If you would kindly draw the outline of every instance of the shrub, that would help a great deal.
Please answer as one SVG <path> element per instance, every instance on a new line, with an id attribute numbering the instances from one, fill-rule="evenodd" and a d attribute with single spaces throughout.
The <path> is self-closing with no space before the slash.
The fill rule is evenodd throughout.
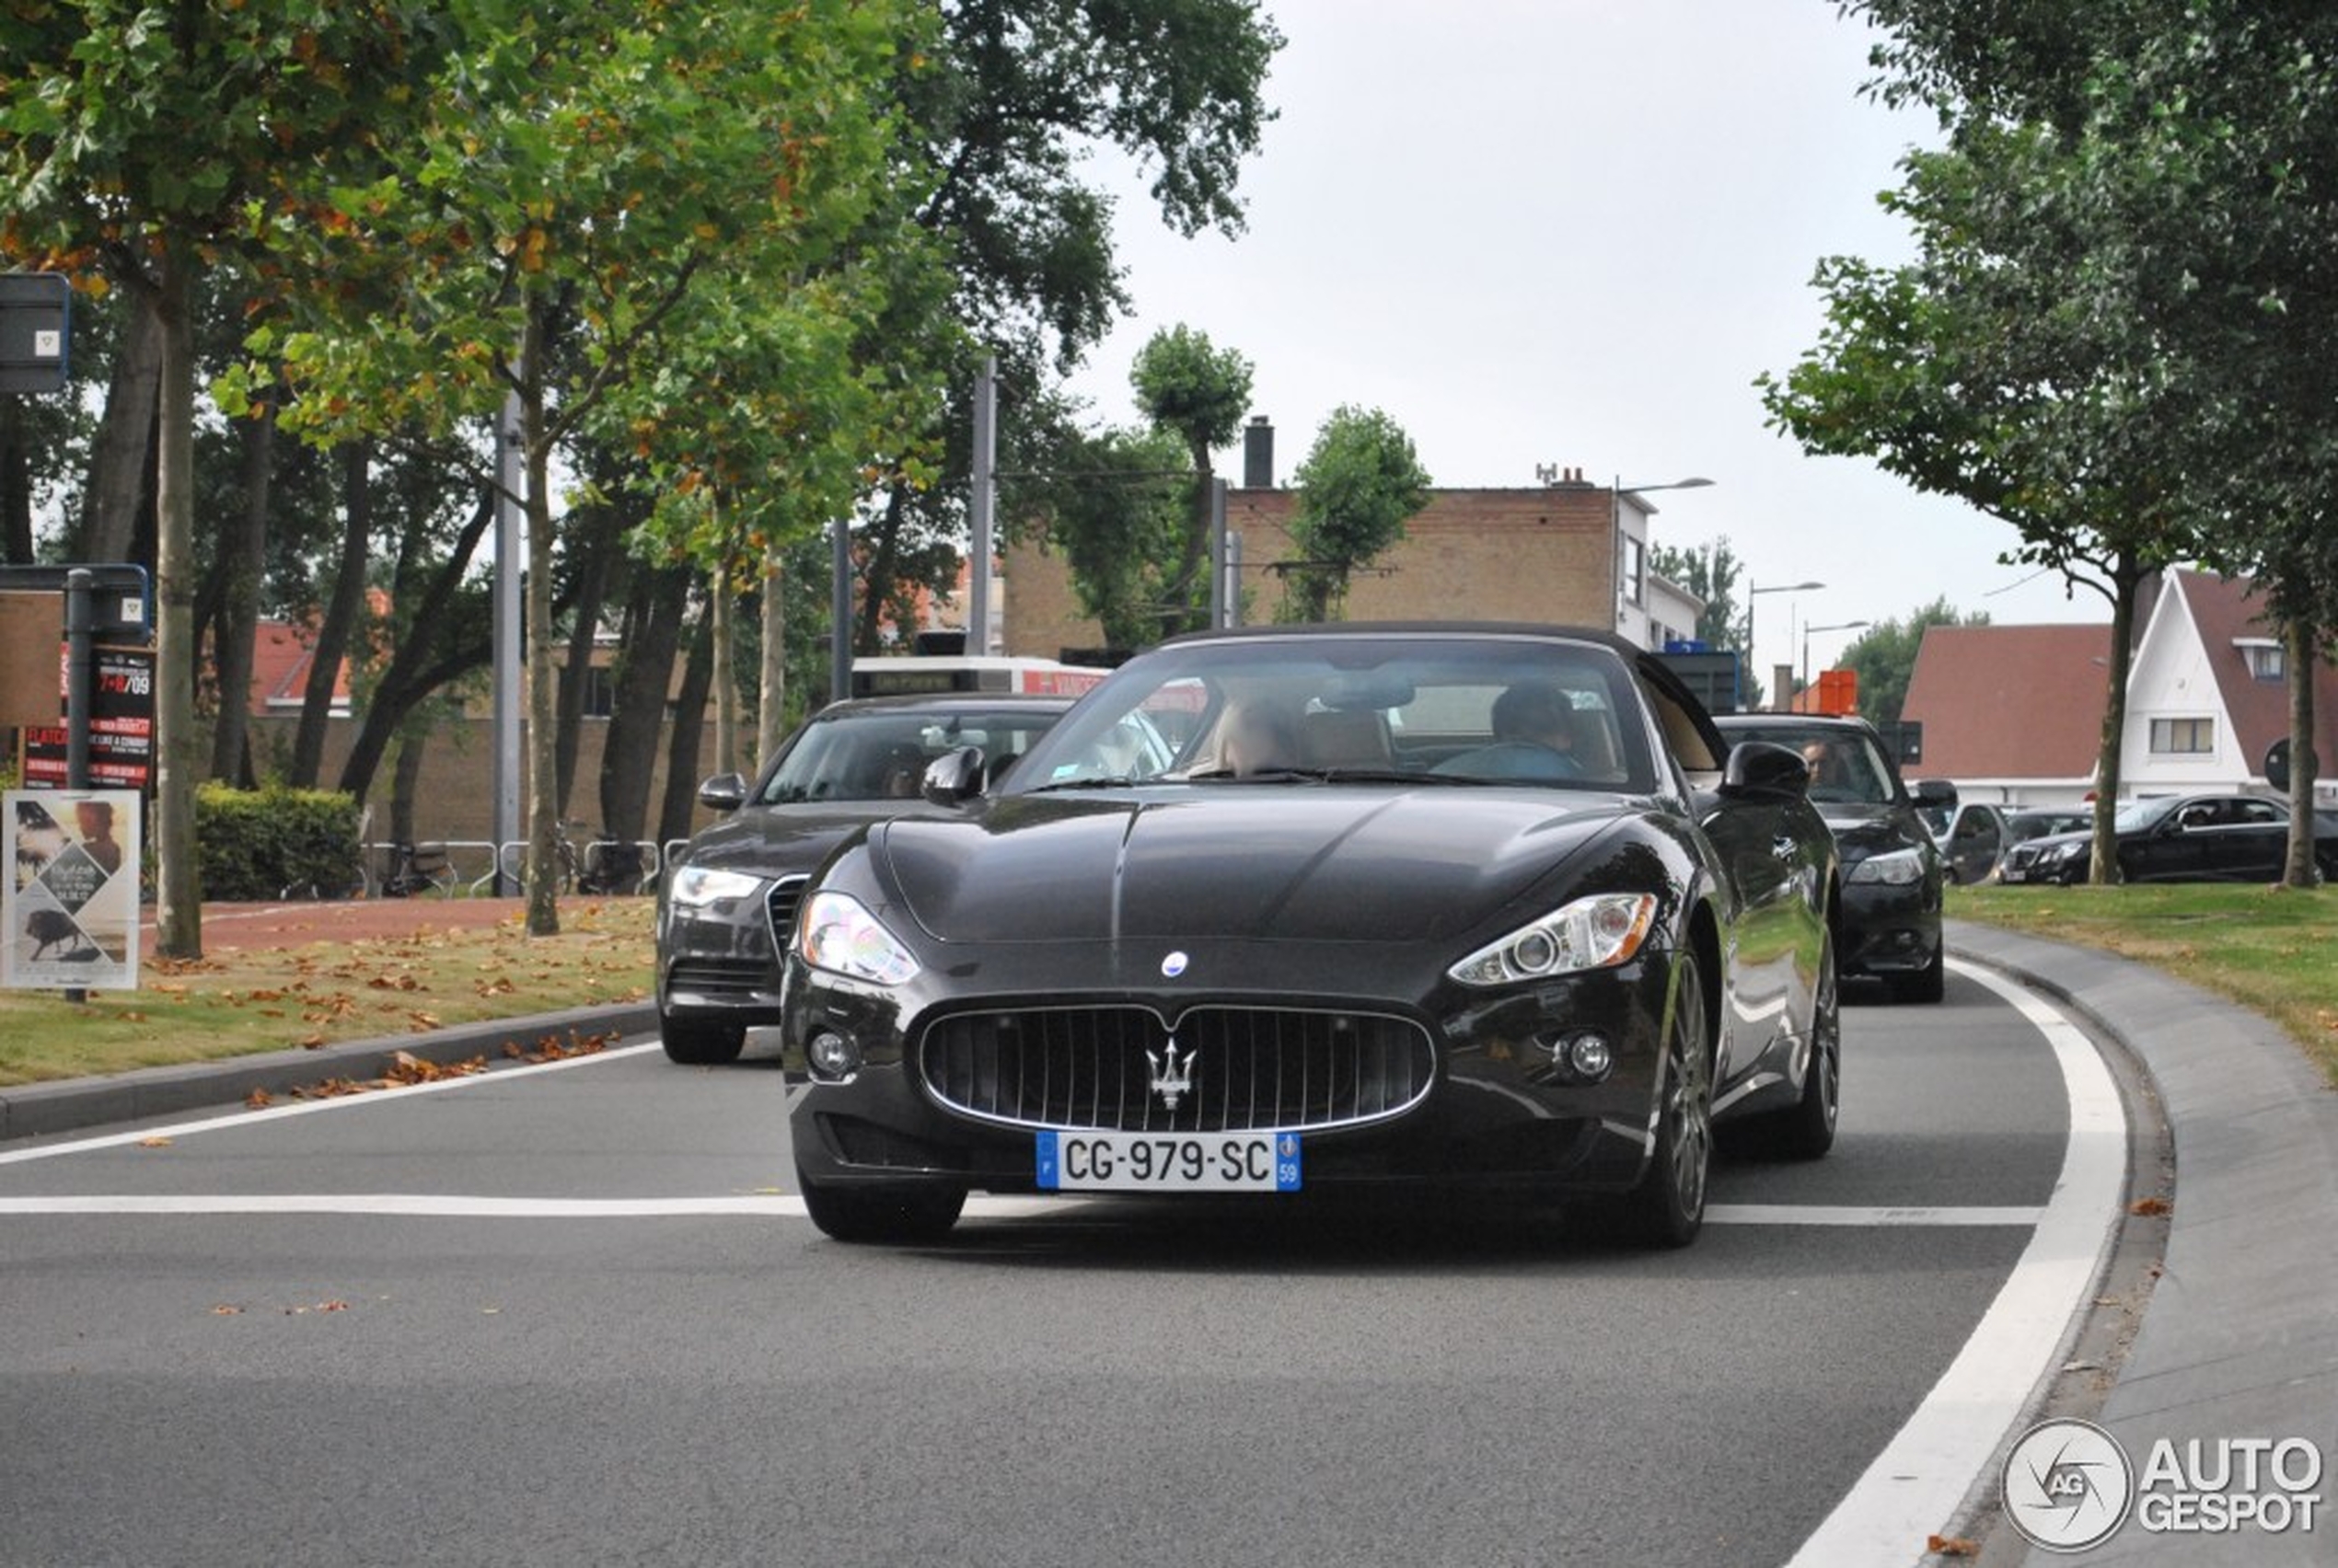
<path id="1" fill-rule="evenodd" d="M 196 790 L 196 819 L 200 882 L 205 900 L 261 901 L 278 898 L 290 887 L 313 887 L 336 892 L 352 890 L 360 881 L 359 807 L 349 793 L 271 786 L 255 791 L 207 782 Z"/>

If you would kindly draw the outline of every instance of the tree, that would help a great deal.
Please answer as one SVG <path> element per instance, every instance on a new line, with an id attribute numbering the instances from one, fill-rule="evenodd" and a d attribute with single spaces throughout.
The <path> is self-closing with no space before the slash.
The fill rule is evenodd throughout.
<path id="1" fill-rule="evenodd" d="M 1024 495 L 1025 507 L 1044 523 L 1046 543 L 1062 552 L 1082 609 L 1098 621 L 1107 648 L 1132 651 L 1155 640 L 1167 614 L 1184 607 L 1171 596 L 1172 576 L 1184 533 L 1186 489 L 1181 471 L 1187 453 L 1176 434 L 1163 431 L 1138 433 L 1107 430 L 1091 437 L 1075 437 L 1057 451 L 1059 467 Z"/>
<path id="2" fill-rule="evenodd" d="M 1157 331 L 1138 354 L 1129 374 L 1138 406 L 1155 427 L 1174 433 L 1185 444 L 1194 472 L 1193 489 L 1175 569 L 1168 583 L 1162 627 L 1166 635 L 1197 628 L 1206 620 L 1207 587 L 1201 570 L 1207 554 L 1211 516 L 1212 451 L 1233 441 L 1250 399 L 1253 366 L 1234 350 L 1217 351 L 1206 335 L 1181 324 Z"/>
<path id="3" fill-rule="evenodd" d="M 156 906 L 158 954 L 179 960 L 202 956 L 192 801 L 199 742 L 194 713 L 193 539 L 194 311 L 209 257 L 236 240 L 249 204 L 272 201 L 288 170 L 332 170 L 409 111 L 417 74 L 432 63 L 437 7 L 388 0 L 356 7 L 318 0 L 250 0 L 233 6 L 180 5 L 162 13 L 135 0 L 85 0 L 9 9 L 0 32 L 0 250 L 21 262 L 104 279 L 130 293 L 156 332 Z"/>
<path id="4" fill-rule="evenodd" d="M 475 0 L 452 10 L 460 42 L 427 92 L 430 112 L 412 138 L 380 148 L 387 167 L 364 183 L 331 184 L 265 216 L 264 235 L 304 277 L 336 280 L 293 301 L 312 312 L 304 330 L 255 332 L 255 352 L 280 355 L 297 398 L 284 411 L 287 427 L 329 441 L 416 419 L 441 430 L 461 414 L 492 415 L 510 395 L 516 410 L 527 530 L 527 930 L 555 934 L 559 831 L 553 616 L 556 529 L 550 479 L 555 452 L 666 350 L 704 324 L 735 325 L 715 298 L 777 298 L 853 236 L 884 189 L 893 133 L 880 103 L 898 47 L 916 48 L 912 18 L 886 3 L 827 8 L 694 2 L 648 9 L 539 8 Z M 362 284 L 399 293 L 402 313 L 339 317 L 334 308 Z M 222 394 L 240 412 L 261 383 L 248 375 Z"/>
<path id="5" fill-rule="evenodd" d="M 1907 690 L 1926 631 L 1933 626 L 1981 626 L 1989 623 L 1985 611 L 1961 616 L 1942 596 L 1900 618 L 1886 619 L 1870 627 L 1845 650 L 1839 663 L 1857 673 L 1859 712 L 1882 729 L 1901 722 Z"/>
<path id="6" fill-rule="evenodd" d="M 1283 618 L 1307 623 L 1335 618 L 1352 576 L 1404 536 L 1406 522 L 1428 503 L 1430 482 L 1409 436 L 1383 411 L 1342 405 L 1326 421 L 1295 475 L 1297 495 L 1291 527 L 1291 538 L 1302 559 L 1286 577 Z"/>

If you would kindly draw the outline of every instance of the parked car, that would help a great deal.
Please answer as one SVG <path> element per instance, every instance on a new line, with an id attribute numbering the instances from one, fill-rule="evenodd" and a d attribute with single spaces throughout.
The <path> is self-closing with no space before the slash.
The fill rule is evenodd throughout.
<path id="1" fill-rule="evenodd" d="M 785 1058 L 809 1078 L 791 1121 L 800 1189 L 813 1221 L 840 1240 L 931 1239 L 954 1225 L 967 1191 L 1262 1194 L 1438 1183 L 1464 1194 L 1586 1198 L 1651 1244 L 1685 1244 L 1702 1225 L 1715 1122 L 1739 1118 L 1792 1156 L 1818 1157 L 1833 1143 L 1841 1063 L 1830 910 L 1837 857 L 1796 754 L 1759 744 L 1731 750 L 1683 684 L 1652 655 L 1603 633 L 1523 626 L 1248 628 L 1175 638 L 1121 666 L 998 784 L 974 748 L 934 765 L 925 789 L 953 813 L 876 823 L 841 847 L 807 894 L 787 963 Z M 1180 737 L 1166 758 L 1138 744 L 1153 734 Z"/>
<path id="2" fill-rule="evenodd" d="M 2278 881 L 2286 862 L 2289 812 L 2285 801 L 2240 793 L 2152 797 L 2121 803 L 2113 823 L 2121 881 Z M 1998 875 L 2004 883 L 2071 885 L 2089 879 L 2092 848 L 2091 822 L 2078 830 L 2035 837 L 2008 851 Z M 2317 813 L 2316 858 L 2325 878 L 2338 877 L 2338 824 Z"/>
<path id="3" fill-rule="evenodd" d="M 1813 770 L 1809 797 L 1833 830 L 1840 851 L 1844 878 L 1840 937 L 1842 974 L 1881 979 L 1899 1001 L 1938 1002 L 1945 991 L 1940 921 L 1944 876 L 1939 849 L 1921 821 L 1896 763 L 1871 724 L 1856 717 L 1754 713 L 1727 716 L 1716 721 L 1731 740 L 1760 739 L 1788 746 L 1804 755 Z"/>
<path id="4" fill-rule="evenodd" d="M 661 886 L 655 922 L 656 991 L 663 1046 L 669 1059 L 694 1065 L 727 1063 L 740 1055 L 748 1027 L 779 1023 L 782 982 L 781 934 L 790 930 L 803 881 L 847 834 L 887 816 L 934 812 L 919 795 L 921 774 L 932 760 L 966 744 L 980 746 L 994 770 L 1004 771 L 1071 706 L 1070 698 L 965 694 L 852 699 L 823 708 L 785 741 L 752 787 L 737 773 L 712 777 L 700 789 L 700 802 L 728 815 L 691 838 Z"/>
<path id="5" fill-rule="evenodd" d="M 1952 883 L 1973 884 L 1992 879 L 2005 852 L 2013 845 L 2047 834 L 2091 830 L 2090 806 L 2043 807 L 1968 802 L 1961 805 L 1939 836 L 1946 880 Z"/>

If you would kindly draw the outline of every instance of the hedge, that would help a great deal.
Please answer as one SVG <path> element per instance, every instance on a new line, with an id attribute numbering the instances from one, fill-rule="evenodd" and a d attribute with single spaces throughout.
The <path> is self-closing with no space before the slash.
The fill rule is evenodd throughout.
<path id="1" fill-rule="evenodd" d="M 354 798 L 348 793 L 272 786 L 254 791 L 206 782 L 196 792 L 196 831 L 202 897 L 210 901 L 262 901 L 281 898 L 291 888 L 314 888 L 329 894 L 347 894 L 361 885 L 360 812 Z"/>

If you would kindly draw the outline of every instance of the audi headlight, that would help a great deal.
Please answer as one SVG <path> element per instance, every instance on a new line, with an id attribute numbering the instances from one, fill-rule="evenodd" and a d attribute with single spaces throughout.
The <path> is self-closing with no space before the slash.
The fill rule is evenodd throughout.
<path id="1" fill-rule="evenodd" d="M 674 904 L 700 909 L 725 901 L 750 898 L 763 886 L 762 879 L 746 873 L 686 865 L 674 871 L 669 894 Z"/>
<path id="2" fill-rule="evenodd" d="M 1654 925 L 1658 899 L 1650 894 L 1608 894 L 1582 898 L 1470 955 L 1448 971 L 1451 977 L 1466 986 L 1489 986 L 1622 964 L 1640 951 Z"/>
<path id="3" fill-rule="evenodd" d="M 920 973 L 918 962 L 891 932 L 858 901 L 842 894 L 825 892 L 813 894 L 804 905 L 798 929 L 797 951 L 812 966 L 887 986 L 903 984 Z"/>
<path id="4" fill-rule="evenodd" d="M 1912 885 L 1923 879 L 1924 868 L 1920 852 L 1913 847 L 1874 855 L 1861 861 L 1850 870 L 1846 879 L 1847 884 L 1876 883 L 1895 886 Z"/>

